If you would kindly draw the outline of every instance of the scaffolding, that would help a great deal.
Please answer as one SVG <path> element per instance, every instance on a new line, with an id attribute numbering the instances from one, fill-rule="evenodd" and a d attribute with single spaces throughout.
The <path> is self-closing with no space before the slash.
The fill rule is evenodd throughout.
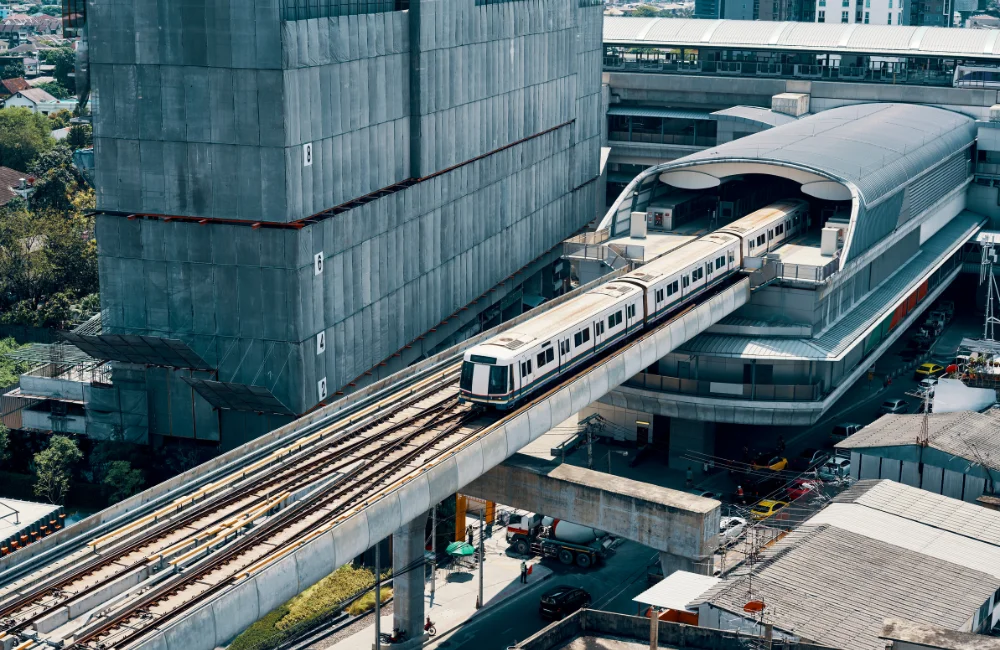
<path id="1" fill-rule="evenodd" d="M 30 364 L 32 369 L 23 374 L 28 376 L 103 384 L 110 384 L 110 364 L 105 360 L 97 359 L 86 354 L 73 345 L 65 342 L 50 343 L 31 343 L 9 352 L 5 356 L 10 359 Z M 72 330 L 75 334 L 99 334 L 101 330 L 101 314 L 96 314 Z"/>

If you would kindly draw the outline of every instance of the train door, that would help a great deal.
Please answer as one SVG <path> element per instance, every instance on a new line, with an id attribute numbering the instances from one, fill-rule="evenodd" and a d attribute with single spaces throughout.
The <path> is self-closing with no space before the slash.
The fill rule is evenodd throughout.
<path id="1" fill-rule="evenodd" d="M 564 369 L 565 367 L 571 359 L 571 355 L 570 338 L 559 340 L 560 369 Z"/>
<path id="2" fill-rule="evenodd" d="M 488 395 L 489 377 L 492 366 L 478 363 L 476 363 L 473 370 L 472 395 L 484 395 Z"/>

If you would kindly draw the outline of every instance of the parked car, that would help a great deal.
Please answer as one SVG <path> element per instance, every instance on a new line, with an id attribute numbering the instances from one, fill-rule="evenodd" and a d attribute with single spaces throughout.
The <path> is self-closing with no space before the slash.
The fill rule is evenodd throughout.
<path id="1" fill-rule="evenodd" d="M 788 504 L 782 501 L 766 499 L 759 502 L 752 507 L 750 511 L 751 517 L 755 520 L 760 521 L 771 517 L 776 514 L 779 510 Z"/>
<path id="2" fill-rule="evenodd" d="M 943 320 L 929 319 L 924 322 L 923 327 L 930 337 L 937 337 L 942 333 L 945 324 Z"/>
<path id="3" fill-rule="evenodd" d="M 827 481 L 832 481 L 849 476 L 851 469 L 851 463 L 849 459 L 841 456 L 836 456 L 817 468 L 816 473 L 818 478 Z"/>
<path id="4" fill-rule="evenodd" d="M 807 471 L 824 460 L 829 455 L 827 451 L 814 448 L 806 448 L 800 454 L 789 461 L 789 469 L 800 472 Z"/>
<path id="5" fill-rule="evenodd" d="M 589 607 L 592 600 L 590 594 L 582 589 L 565 585 L 561 585 L 549 590 L 540 597 L 539 612 L 543 618 L 560 619 L 582 608 Z"/>
<path id="6" fill-rule="evenodd" d="M 815 491 L 818 487 L 817 483 L 808 479 L 800 478 L 795 480 L 787 487 L 787 495 L 790 501 L 793 501 L 811 492 Z"/>
<path id="7" fill-rule="evenodd" d="M 929 362 L 918 366 L 914 372 L 914 380 L 920 380 L 927 377 L 936 377 L 945 371 L 944 367 L 938 364 Z"/>
<path id="8" fill-rule="evenodd" d="M 735 543 L 746 527 L 746 520 L 740 517 L 722 517 L 720 521 L 720 532 L 719 543 L 720 547 L 727 547 Z"/>
<path id="9" fill-rule="evenodd" d="M 786 457 L 778 456 L 769 457 L 766 455 L 757 457 L 753 462 L 751 466 L 753 470 L 758 470 L 769 469 L 773 471 L 783 471 L 788 465 L 788 461 Z"/>
<path id="10" fill-rule="evenodd" d="M 908 412 L 908 402 L 902 399 L 897 398 L 884 401 L 880 407 L 880 412 L 886 414 L 900 414 Z"/>
<path id="11" fill-rule="evenodd" d="M 831 432 L 831 437 L 835 443 L 840 442 L 862 429 L 863 425 L 852 423 L 842 423 L 835 426 Z"/>

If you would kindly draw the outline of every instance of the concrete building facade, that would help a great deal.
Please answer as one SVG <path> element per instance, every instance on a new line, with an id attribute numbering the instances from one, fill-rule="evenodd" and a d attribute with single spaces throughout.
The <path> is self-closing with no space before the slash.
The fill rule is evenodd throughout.
<path id="1" fill-rule="evenodd" d="M 445 3 L 427 1 L 367 3 L 361 11 L 344 3 L 259 0 L 235 12 L 228 2 L 209 2 L 177 12 L 154 0 L 125 4 L 90 3 L 87 21 L 94 121 L 103 336 L 142 336 L 147 345 L 184 349 L 185 362 L 158 361 L 136 349 L 136 339 L 91 339 L 90 351 L 116 362 L 112 380 L 87 407 L 96 430 L 121 428 L 130 440 L 169 435 L 234 445 L 313 408 L 465 307 L 472 317 L 492 303 L 476 299 L 553 247 L 594 217 L 603 115 L 600 90 L 601 8 L 585 0 Z"/>

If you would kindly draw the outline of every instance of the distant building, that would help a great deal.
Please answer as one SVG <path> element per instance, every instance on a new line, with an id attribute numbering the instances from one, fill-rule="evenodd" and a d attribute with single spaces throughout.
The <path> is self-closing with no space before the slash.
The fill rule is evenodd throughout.
<path id="1" fill-rule="evenodd" d="M 5 205 L 16 196 L 26 199 L 30 194 L 32 190 L 27 181 L 29 174 L 8 167 L 0 166 L 0 205 Z"/>
<path id="2" fill-rule="evenodd" d="M 48 115 L 63 110 L 73 111 L 77 105 L 77 99 L 59 100 L 41 88 L 29 88 L 18 91 L 4 101 L 4 107 L 24 107 L 41 114 Z"/>
<path id="3" fill-rule="evenodd" d="M 20 91 L 30 88 L 32 86 L 22 77 L 0 80 L 0 97 L 8 97 Z"/>
<path id="4" fill-rule="evenodd" d="M 992 409 L 986 413 L 962 412 L 930 414 L 927 418 L 928 436 L 924 443 L 918 440 L 924 415 L 885 415 L 846 440 L 837 444 L 837 448 L 851 451 L 853 478 L 872 479 L 888 479 L 968 502 L 974 502 L 983 494 L 994 495 L 1000 478 L 1000 441 L 997 436 L 1000 425 L 1000 409 Z"/>
<path id="5" fill-rule="evenodd" d="M 744 610 L 749 600 L 764 602 L 764 619 L 773 625 L 775 638 L 797 640 L 851 650 L 885 650 L 885 619 L 900 618 L 957 632 L 990 633 L 1000 618 L 1000 513 L 891 481 L 861 481 L 834 499 L 831 503 L 763 553 L 754 569 L 751 596 L 746 574 L 728 577 L 687 606 L 698 610 L 699 627 L 759 633 L 759 617 Z"/>

